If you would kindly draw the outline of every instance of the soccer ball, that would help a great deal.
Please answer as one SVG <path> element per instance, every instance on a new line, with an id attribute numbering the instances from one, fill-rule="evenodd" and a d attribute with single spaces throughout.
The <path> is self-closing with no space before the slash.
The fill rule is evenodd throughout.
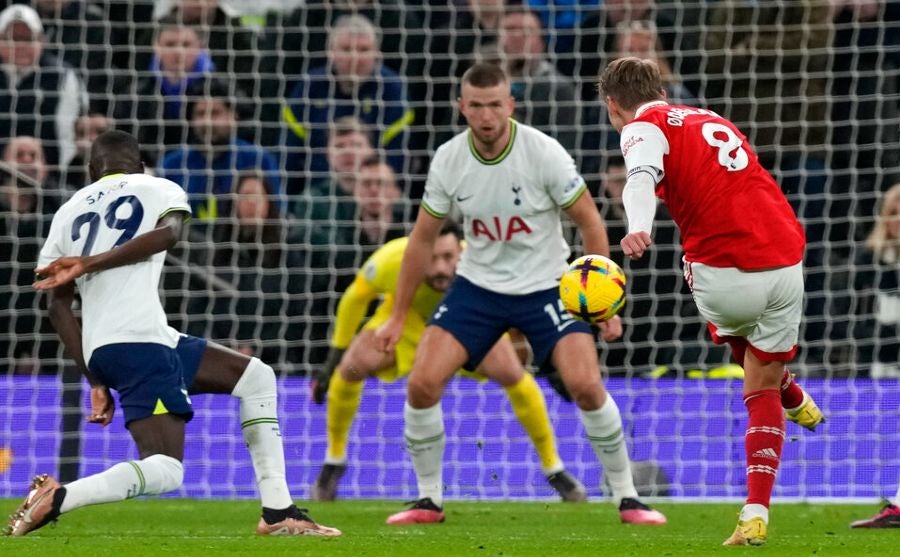
<path id="1" fill-rule="evenodd" d="M 626 278 L 622 268 L 607 257 L 596 255 L 585 255 L 573 261 L 560 280 L 559 295 L 567 312 L 579 320 L 593 324 L 609 320 L 624 306 Z"/>

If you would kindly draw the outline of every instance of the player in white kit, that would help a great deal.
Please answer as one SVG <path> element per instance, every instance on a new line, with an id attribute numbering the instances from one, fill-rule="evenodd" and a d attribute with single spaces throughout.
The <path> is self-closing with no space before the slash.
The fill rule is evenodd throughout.
<path id="1" fill-rule="evenodd" d="M 53 521 L 61 514 L 84 506 L 173 491 L 182 485 L 185 424 L 194 415 L 188 392 L 230 394 L 240 399 L 241 426 L 255 471 L 263 507 L 257 534 L 339 536 L 341 531 L 318 524 L 294 505 L 286 483 L 283 447 L 277 419 L 277 384 L 271 366 L 200 338 L 182 335 L 168 326 L 157 291 L 166 250 L 174 246 L 190 210 L 184 190 L 173 182 L 144 175 L 137 141 L 127 133 L 112 130 L 99 136 L 92 147 L 89 169 L 94 183 L 74 194 L 56 213 L 40 257 L 36 288 L 48 291 L 50 318 L 67 351 L 91 384 L 91 422 L 108 426 L 115 410 L 109 388 L 118 391 L 125 422 L 139 450 L 140 460 L 122 462 L 103 472 L 62 486 L 46 473 L 34 478 L 27 498 L 13 514 L 2 533 L 20 537 Z M 81 294 L 82 330 L 71 308 L 76 285 Z"/>
<path id="2" fill-rule="evenodd" d="M 602 385 L 595 341 L 588 325 L 569 317 L 558 297 L 558 281 L 565 269 L 570 250 L 563 237 L 560 213 L 564 209 L 579 228 L 586 252 L 608 255 L 609 249 L 605 226 L 571 157 L 558 142 L 535 129 L 510 120 L 514 108 L 509 79 L 499 67 L 478 63 L 463 75 L 459 107 L 469 128 L 440 147 L 432 160 L 422 205 L 404 257 L 391 318 L 375 333 L 384 350 L 391 351 L 399 339 L 414 293 L 421 281 L 441 225 L 454 206 L 463 214 L 466 245 L 454 282 L 434 314 L 420 342 L 409 379 L 405 418 L 405 436 L 418 480 L 419 498 L 410 509 L 388 517 L 388 524 L 434 523 L 443 521 L 442 459 L 445 440 L 440 400 L 447 382 L 460 367 L 474 368 L 502 334 L 512 327 L 521 331 L 531 343 L 536 365 L 557 369 L 579 409 L 589 439 L 607 474 L 622 521 L 639 524 L 663 524 L 666 517 L 640 502 L 634 486 L 618 408 Z M 606 341 L 621 336 L 621 321 L 616 318 L 600 327 Z"/>

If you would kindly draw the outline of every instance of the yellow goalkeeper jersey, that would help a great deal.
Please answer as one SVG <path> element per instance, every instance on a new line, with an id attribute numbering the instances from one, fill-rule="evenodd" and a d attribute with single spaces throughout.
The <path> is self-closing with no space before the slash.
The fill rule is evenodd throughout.
<path id="1" fill-rule="evenodd" d="M 331 341 L 332 346 L 342 349 L 347 348 L 363 322 L 369 305 L 381 295 L 383 299 L 373 319 L 385 320 L 390 313 L 386 306 L 392 306 L 404 253 L 409 239 L 404 237 L 388 242 L 371 255 L 358 272 L 353 282 L 343 294 L 337 308 L 336 322 Z M 416 291 L 411 308 L 412 315 L 407 316 L 406 326 L 421 331 L 443 296 L 443 292 L 435 290 L 423 282 Z"/>

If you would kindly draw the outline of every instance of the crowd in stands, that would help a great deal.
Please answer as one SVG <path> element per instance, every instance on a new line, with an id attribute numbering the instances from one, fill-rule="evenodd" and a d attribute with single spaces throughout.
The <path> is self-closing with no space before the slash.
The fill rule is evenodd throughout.
<path id="1" fill-rule="evenodd" d="M 709 348 L 681 274 L 677 232 L 662 214 L 656 232 L 657 249 L 645 262 L 626 262 L 616 248 L 625 226 L 621 202 L 624 166 L 594 80 L 606 63 L 624 55 L 657 60 L 671 101 L 714 109 L 741 127 L 792 203 L 807 231 L 807 320 L 800 369 L 810 374 L 898 376 L 900 169 L 900 3 L 896 0 L 427 0 L 309 0 L 291 8 L 249 13 L 250 3 L 221 0 L 0 0 L 0 361 L 0 370 L 56 373 L 58 347 L 31 284 L 38 251 L 55 210 L 87 181 L 86 159 L 92 139 L 109 128 L 130 131 L 141 140 L 147 171 L 174 181 L 186 189 L 194 215 L 188 237 L 169 257 L 162 289 L 173 326 L 214 339 L 236 338 L 236 349 L 259 356 L 285 372 L 304 373 L 321 360 L 336 301 L 366 257 L 386 241 L 409 233 L 433 150 L 462 129 L 455 105 L 458 78 L 475 61 L 495 61 L 510 74 L 517 119 L 558 139 L 575 157 L 608 223 L 614 258 L 625 266 L 631 282 L 625 337 L 604 356 L 613 373 L 642 373 L 661 365 L 683 370 L 725 363 L 727 353 Z"/>

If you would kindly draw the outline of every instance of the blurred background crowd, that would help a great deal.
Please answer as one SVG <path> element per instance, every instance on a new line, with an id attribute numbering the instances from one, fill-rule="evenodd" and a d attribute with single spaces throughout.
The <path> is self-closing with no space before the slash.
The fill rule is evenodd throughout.
<path id="1" fill-rule="evenodd" d="M 595 76 L 611 60 L 628 54 L 658 61 L 672 102 L 710 107 L 742 128 L 790 200 L 807 231 L 807 298 L 802 350 L 795 371 L 812 376 L 899 377 L 900 121 L 900 1 L 892 0 L 427 0 L 260 0 L 37 0 L 0 2 L 0 373 L 60 373 L 64 359 L 31 283 L 37 255 L 53 214 L 72 193 L 88 184 L 86 160 L 93 137 L 111 128 L 128 130 L 141 140 L 147 171 L 173 180 L 186 189 L 194 214 L 187 239 L 168 255 L 161 291 L 171 324 L 184 332 L 233 342 L 234 349 L 261 357 L 283 373 L 305 374 L 323 359 L 336 302 L 365 258 L 386 241 L 409 233 L 434 149 L 464 128 L 455 106 L 459 76 L 476 60 L 501 64 L 511 76 L 517 119 L 557 138 L 573 154 L 607 222 L 615 260 L 624 266 L 630 281 L 624 338 L 605 347 L 603 356 L 610 373 L 655 376 L 715 368 L 728 362 L 727 352 L 711 346 L 681 276 L 679 238 L 661 205 L 651 257 L 627 263 L 616 248 L 625 230 L 621 200 L 625 167 L 594 85 Z"/>

